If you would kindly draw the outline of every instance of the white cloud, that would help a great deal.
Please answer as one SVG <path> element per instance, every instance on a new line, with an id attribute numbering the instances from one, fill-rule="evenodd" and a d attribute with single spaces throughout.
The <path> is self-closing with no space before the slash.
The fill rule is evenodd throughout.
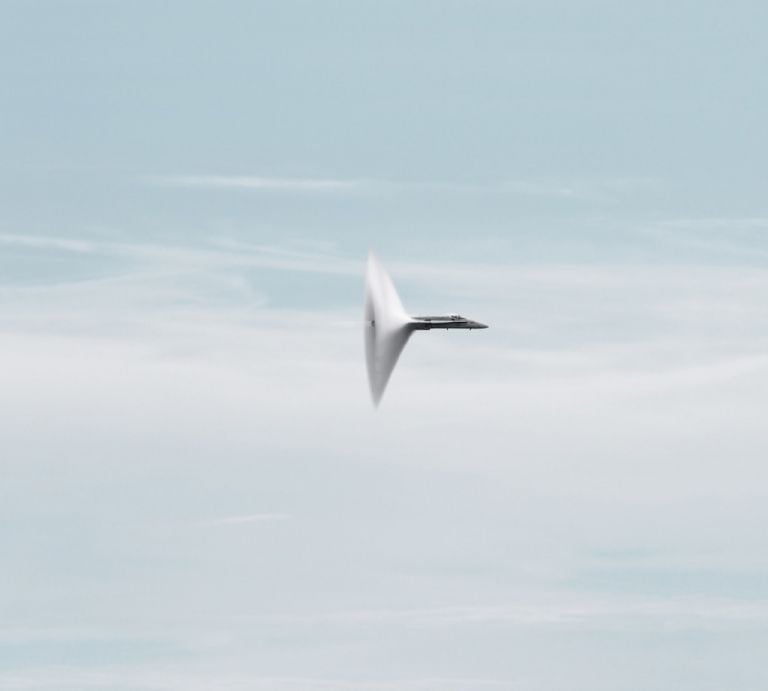
<path id="1" fill-rule="evenodd" d="M 56 250 L 69 252 L 89 254 L 94 252 L 97 248 L 94 243 L 75 238 L 61 238 L 53 237 L 3 233 L 0 236 L 0 244 L 20 247 L 37 250 Z"/>
<path id="2" fill-rule="evenodd" d="M 715 597 L 687 600 L 642 597 L 590 598 L 567 582 L 580 562 L 566 551 L 639 541 L 653 547 L 710 549 L 742 566 L 764 549 L 762 536 L 750 528 L 764 519 L 764 500 L 744 490 L 766 486 L 763 399 L 768 388 L 768 362 L 757 346 L 766 338 L 766 325 L 757 318 L 768 297 L 768 280 L 761 270 L 730 267 L 546 266 L 399 263 L 391 271 L 417 294 L 439 281 L 490 321 L 493 329 L 480 334 L 428 334 L 411 342 L 380 412 L 369 408 L 360 335 L 351 325 L 360 311 L 362 262 L 304 248 L 214 242 L 191 247 L 143 243 L 94 243 L 92 251 L 127 258 L 119 276 L 32 286 L 7 284 L 1 289 L 3 456 L 13 490 L 7 490 L 6 514 L 52 510 L 34 533 L 41 540 L 60 523 L 77 536 L 75 557 L 46 556 L 24 546 L 32 576 L 77 559 L 66 605 L 29 577 L 20 558 L 2 578 L 3 592 L 40 599 L 39 587 L 57 606 L 39 615 L 41 626 L 54 619 L 94 619 L 201 622 L 245 638 L 250 630 L 295 640 L 308 628 L 322 630 L 312 645 L 360 646 L 360 632 L 384 633 L 394 647 L 403 634 L 462 632 L 468 641 L 504 626 L 512 632 L 593 631 L 753 631 L 766 625 L 764 604 Z M 327 272 L 351 278 L 349 307 L 308 309 L 272 308 L 258 281 L 261 266 L 292 272 Z M 133 687 L 210 688 L 176 667 L 134 683 Z M 344 682 L 309 677 L 294 687 L 344 688 Z M 452 688 L 411 676 L 392 688 Z M 489 507 L 481 483 L 492 483 L 504 509 Z M 233 678 L 231 687 L 258 688 L 258 675 Z M 558 582 L 558 591 L 542 598 L 540 581 Z M 262 638 L 240 649 L 264 650 Z M 266 690 L 294 682 L 262 681 Z M 304 668 L 289 657 L 282 670 Z M 266 509 L 234 514 L 232 506 Z M 391 472 L 392 485 L 376 485 Z"/>
<path id="3" fill-rule="evenodd" d="M 195 188 L 217 190 L 240 190 L 307 193 L 378 192 L 417 192 L 478 193 L 504 196 L 536 198 L 583 202 L 603 202 L 615 200 L 619 193 L 648 184 L 648 180 L 638 179 L 551 180 L 497 179 L 473 181 L 469 180 L 403 180 L 364 178 L 315 178 L 236 175 L 150 175 L 140 179 L 146 184 L 162 187 Z"/>
<path id="4" fill-rule="evenodd" d="M 581 593 L 559 591 L 537 593 L 529 591 L 515 604 L 476 605 L 358 610 L 351 610 L 286 617 L 286 622 L 326 626 L 339 625 L 358 626 L 373 625 L 378 627 L 396 625 L 419 629 L 428 628 L 436 629 L 485 624 L 499 624 L 511 627 L 546 629 L 615 630 L 629 631 L 655 627 L 684 630 L 716 629 L 731 630 L 735 627 L 762 628 L 768 625 L 768 602 L 742 601 L 700 596 L 676 597 L 651 599 L 628 596 L 615 597 L 595 596 L 587 598 Z"/>
<path id="5" fill-rule="evenodd" d="M 367 184 L 367 181 L 357 180 L 322 178 L 289 178 L 246 176 L 204 175 L 171 175 L 169 176 L 149 176 L 143 179 L 149 184 L 161 186 L 218 189 L 260 190 L 275 191 L 302 192 L 333 192 L 348 191 L 359 189 Z"/>
<path id="6" fill-rule="evenodd" d="M 0 691 L 82 691 L 110 689 L 114 691 L 209 691 L 216 688 L 225 691 L 445 691 L 497 690 L 512 691 L 521 687 L 517 681 L 471 677 L 425 677 L 396 679 L 355 677 L 348 678 L 292 676 L 266 676 L 259 674 L 216 670 L 181 671 L 164 667 L 118 667 L 102 666 L 95 670 L 61 666 L 53 670 L 45 669 L 20 673 L 4 674 L 0 680 Z"/>
<path id="7" fill-rule="evenodd" d="M 291 514 L 280 512 L 266 512 L 252 514 L 231 516 L 225 517 L 211 521 L 209 525 L 217 525 L 221 526 L 228 525 L 236 525 L 256 523 L 283 521 L 291 519 Z"/>

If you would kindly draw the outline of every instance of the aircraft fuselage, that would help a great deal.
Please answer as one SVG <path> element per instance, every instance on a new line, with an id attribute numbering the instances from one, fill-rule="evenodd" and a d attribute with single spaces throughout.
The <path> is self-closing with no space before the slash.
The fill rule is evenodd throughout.
<path id="1" fill-rule="evenodd" d="M 416 316 L 412 317 L 411 327 L 415 330 L 444 329 L 481 329 L 488 328 L 487 325 L 466 318 L 459 315 L 447 315 L 445 316 Z"/>

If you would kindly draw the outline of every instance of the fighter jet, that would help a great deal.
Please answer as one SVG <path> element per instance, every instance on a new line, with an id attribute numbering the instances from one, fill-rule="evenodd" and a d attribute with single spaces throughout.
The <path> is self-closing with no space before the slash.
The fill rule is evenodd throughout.
<path id="1" fill-rule="evenodd" d="M 396 363 L 413 331 L 436 329 L 486 329 L 487 325 L 468 319 L 457 314 L 441 316 L 411 316 L 407 314 L 389 276 L 374 253 L 370 251 L 367 265 L 364 333 L 368 376 L 371 394 L 374 405 L 378 406 Z"/>

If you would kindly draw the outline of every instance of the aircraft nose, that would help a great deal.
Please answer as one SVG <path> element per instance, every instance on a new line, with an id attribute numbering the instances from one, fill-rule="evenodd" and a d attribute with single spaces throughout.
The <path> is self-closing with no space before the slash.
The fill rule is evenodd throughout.
<path id="1" fill-rule="evenodd" d="M 488 325 L 479 322 L 473 321 L 471 323 L 471 328 L 474 329 L 484 329 L 488 328 Z"/>

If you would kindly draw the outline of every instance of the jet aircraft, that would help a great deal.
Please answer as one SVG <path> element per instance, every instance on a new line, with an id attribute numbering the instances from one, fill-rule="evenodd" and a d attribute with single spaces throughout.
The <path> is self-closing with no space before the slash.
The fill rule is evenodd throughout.
<path id="1" fill-rule="evenodd" d="M 370 251 L 367 265 L 365 314 L 364 331 L 367 369 L 371 394 L 374 405 L 378 406 L 393 370 L 402 351 L 414 331 L 437 329 L 486 329 L 487 325 L 466 318 L 455 313 L 443 316 L 410 316 L 405 310 L 390 277 L 374 253 Z"/>

